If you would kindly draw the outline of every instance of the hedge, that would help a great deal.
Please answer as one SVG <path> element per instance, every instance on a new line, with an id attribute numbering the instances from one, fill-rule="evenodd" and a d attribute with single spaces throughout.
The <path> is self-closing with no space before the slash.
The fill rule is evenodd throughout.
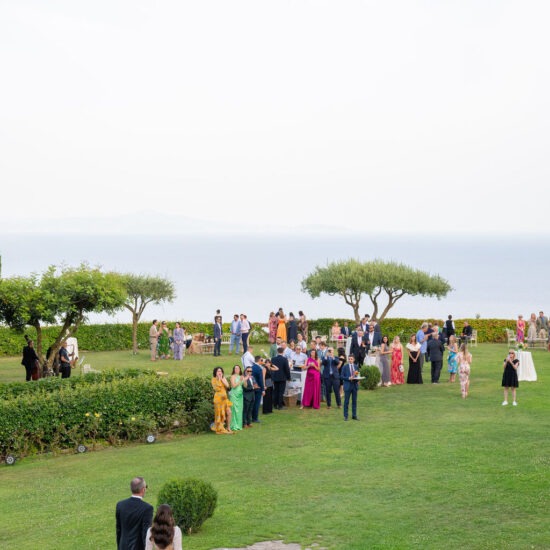
<path id="1" fill-rule="evenodd" d="M 0 455 L 11 453 L 21 456 L 38 452 L 53 451 L 96 443 L 119 444 L 125 441 L 140 439 L 150 432 L 161 432 L 177 430 L 185 432 L 197 432 L 208 431 L 213 418 L 212 396 L 213 392 L 210 382 L 205 378 L 164 377 L 140 376 L 63 386 L 54 391 L 30 392 L 0 401 Z"/>
<path id="2" fill-rule="evenodd" d="M 103 325 L 82 325 L 79 329 L 77 335 L 80 350 L 106 351 L 125 350 L 132 348 L 132 324 L 105 324 Z M 455 325 L 459 334 L 465 320 L 468 320 L 472 327 L 478 330 L 478 342 L 506 343 L 505 327 L 515 330 L 515 320 L 495 319 L 455 319 Z M 407 339 L 412 333 L 417 331 L 423 321 L 436 322 L 443 326 L 445 320 L 439 319 L 420 319 L 386 318 L 382 323 L 382 331 L 392 338 L 397 335 Z M 5 327 L 0 327 L 0 355 L 12 356 L 21 354 L 25 342 L 22 333 Z M 316 331 L 321 335 L 329 335 L 333 324 L 336 319 L 342 327 L 344 321 L 348 321 L 350 327 L 354 327 L 355 322 L 349 319 L 320 318 L 316 320 L 309 320 L 309 331 Z M 191 335 L 199 332 L 212 335 L 212 323 L 185 322 L 181 323 Z M 138 347 L 145 350 L 149 349 L 149 335 L 150 322 L 138 324 Z M 253 323 L 251 343 L 262 343 L 267 342 L 267 334 L 264 329 L 265 323 Z M 44 327 L 43 332 L 43 351 L 45 351 L 53 341 L 59 330 L 57 327 Z M 36 334 L 33 328 L 30 327 L 24 332 L 34 339 Z M 230 333 L 229 323 L 224 323 L 223 328 L 225 334 Z M 170 326 L 174 326 L 174 322 L 169 322 Z"/>
<path id="3" fill-rule="evenodd" d="M 106 351 L 127 350 L 132 349 L 132 324 L 105 324 L 101 325 L 81 325 L 76 335 L 80 350 Z M 36 339 L 36 330 L 30 326 L 23 332 L 0 326 L 0 355 L 13 356 L 21 354 L 25 343 L 23 334 L 28 334 L 31 339 Z M 212 323 L 181 322 L 187 334 L 203 333 L 207 335 L 212 335 L 213 331 Z M 138 348 L 149 351 L 149 331 L 151 323 L 138 323 Z M 43 335 L 43 353 L 53 343 L 59 332 L 59 327 L 44 327 L 42 331 Z M 261 324 L 253 323 L 250 343 L 267 342 L 267 333 L 262 328 Z M 226 334 L 230 332 L 230 327 L 229 323 L 223 323 L 223 330 Z M 168 321 L 169 326 L 174 327 L 176 323 Z"/>
<path id="4" fill-rule="evenodd" d="M 490 342 L 495 343 L 505 343 L 507 340 L 505 330 L 506 328 L 515 330 L 516 320 L 494 319 L 454 319 L 457 334 L 461 333 L 464 321 L 468 321 L 472 328 L 478 330 L 478 343 L 485 343 Z M 444 327 L 444 320 L 431 318 L 423 319 L 387 318 L 381 322 L 382 334 L 389 336 L 391 341 L 395 335 L 400 336 L 401 340 L 408 342 L 410 335 L 417 332 L 424 321 L 428 322 L 437 323 L 440 327 Z M 309 330 L 315 330 L 322 336 L 327 336 L 331 334 L 331 329 L 334 321 L 337 321 L 341 327 L 346 320 L 353 331 L 356 322 L 349 319 L 335 319 L 324 318 L 310 321 L 309 322 Z"/>

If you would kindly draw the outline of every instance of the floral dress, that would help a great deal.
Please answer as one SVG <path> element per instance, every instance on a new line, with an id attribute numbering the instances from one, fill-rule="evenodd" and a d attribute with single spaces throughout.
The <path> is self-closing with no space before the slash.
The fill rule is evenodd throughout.
<path id="1" fill-rule="evenodd" d="M 215 392 L 213 400 L 215 421 L 211 429 L 217 433 L 228 433 L 228 432 L 225 426 L 226 416 L 226 409 L 232 406 L 232 402 L 228 399 L 226 388 L 222 381 L 215 377 L 211 381 L 211 382 Z"/>
<path id="2" fill-rule="evenodd" d="M 449 347 L 448 350 L 448 372 L 451 374 L 456 374 L 458 371 L 458 364 L 457 353 L 456 349 Z"/>
<path id="3" fill-rule="evenodd" d="M 403 354 L 401 345 L 395 346 L 392 345 L 391 366 L 391 384 L 404 384 Z"/>
<path id="4" fill-rule="evenodd" d="M 457 354 L 458 370 L 459 377 L 462 395 L 466 395 L 468 387 L 468 383 L 470 374 L 470 369 L 471 355 L 468 353 L 465 355 L 461 352 Z"/>

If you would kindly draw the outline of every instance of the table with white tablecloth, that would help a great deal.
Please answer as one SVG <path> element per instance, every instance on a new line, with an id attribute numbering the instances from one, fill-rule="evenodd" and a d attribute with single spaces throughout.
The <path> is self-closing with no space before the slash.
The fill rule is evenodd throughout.
<path id="1" fill-rule="evenodd" d="M 518 351 L 518 357 L 519 361 L 518 372 L 517 371 L 519 381 L 537 381 L 537 375 L 532 357 L 532 353 L 527 351 Z"/>

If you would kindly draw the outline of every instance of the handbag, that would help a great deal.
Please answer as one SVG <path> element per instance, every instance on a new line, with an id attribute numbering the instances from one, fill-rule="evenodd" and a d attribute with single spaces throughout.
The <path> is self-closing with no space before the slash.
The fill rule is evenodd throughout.
<path id="1" fill-rule="evenodd" d="M 268 388 L 272 388 L 273 386 L 273 382 L 271 378 L 265 380 L 265 387 Z"/>
<path id="2" fill-rule="evenodd" d="M 40 377 L 40 364 L 39 360 L 35 360 L 33 364 L 33 367 L 31 375 L 32 380 L 38 380 Z"/>

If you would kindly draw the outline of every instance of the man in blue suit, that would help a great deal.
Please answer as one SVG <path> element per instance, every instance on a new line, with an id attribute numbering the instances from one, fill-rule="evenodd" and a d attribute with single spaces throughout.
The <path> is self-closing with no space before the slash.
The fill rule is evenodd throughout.
<path id="1" fill-rule="evenodd" d="M 326 393 L 326 398 L 327 408 L 331 409 L 331 403 L 332 391 L 334 391 L 337 407 L 341 408 L 340 387 L 340 379 L 339 368 L 341 365 L 340 359 L 334 355 L 334 350 L 332 347 L 328 349 L 327 354 L 322 361 L 322 375 Z"/>
<path id="2" fill-rule="evenodd" d="M 262 398 L 265 393 L 263 369 L 261 365 L 263 359 L 259 356 L 255 356 L 255 360 L 252 366 L 252 375 L 254 379 L 254 404 L 252 414 L 252 422 L 256 423 L 260 423 L 259 416 L 259 410 Z"/>
<path id="3" fill-rule="evenodd" d="M 358 382 L 357 380 L 353 380 L 356 371 L 355 358 L 352 354 L 348 358 L 348 362 L 342 368 L 340 374 L 343 381 L 344 393 L 344 407 L 343 412 L 345 421 L 348 421 L 349 402 L 351 396 L 352 402 L 352 420 L 359 420 L 357 416 L 357 404 Z"/>

